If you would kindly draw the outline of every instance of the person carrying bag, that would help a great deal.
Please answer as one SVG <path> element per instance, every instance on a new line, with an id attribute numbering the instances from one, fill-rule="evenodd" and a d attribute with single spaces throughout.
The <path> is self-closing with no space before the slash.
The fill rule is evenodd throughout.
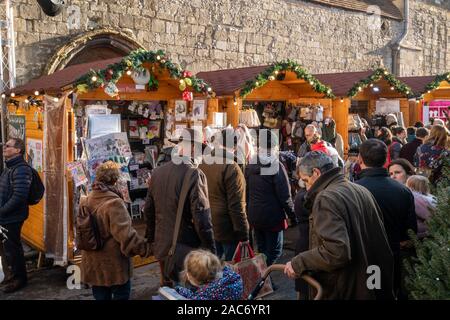
<path id="1" fill-rule="evenodd" d="M 176 218 L 171 247 L 167 256 L 159 261 L 162 277 L 161 286 L 174 286 L 173 281 L 178 282 L 178 274 L 182 271 L 183 267 L 184 259 L 190 251 L 196 249 L 187 245 L 177 242 L 180 231 L 182 216 L 184 207 L 189 190 L 191 178 L 195 170 L 194 168 L 189 168 L 185 175 L 179 199 Z"/>

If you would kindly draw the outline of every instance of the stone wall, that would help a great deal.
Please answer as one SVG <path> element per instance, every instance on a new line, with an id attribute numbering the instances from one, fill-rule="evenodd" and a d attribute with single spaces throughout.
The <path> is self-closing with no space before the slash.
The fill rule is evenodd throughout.
<path id="1" fill-rule="evenodd" d="M 69 6 L 58 17 L 47 17 L 42 13 L 35 0 L 15 0 L 15 26 L 17 34 L 17 65 L 18 85 L 42 74 L 46 64 L 58 47 L 66 43 L 76 36 L 95 28 L 112 27 L 134 37 L 148 49 L 164 49 L 172 59 L 195 72 L 215 69 L 264 64 L 287 58 L 295 59 L 314 73 L 364 70 L 381 63 L 391 69 L 392 63 L 391 44 L 400 37 L 404 26 L 403 22 L 386 18 L 378 19 L 365 13 L 312 4 L 305 1 L 273 0 L 120 0 L 110 1 L 100 0 L 84 1 L 76 0 L 66 1 Z M 407 40 L 409 48 L 401 52 L 401 75 L 419 75 L 443 72 L 450 69 L 450 13 L 441 6 L 427 3 L 431 0 L 411 0 L 412 12 L 411 28 Z M 76 18 L 78 7 L 81 18 Z"/>

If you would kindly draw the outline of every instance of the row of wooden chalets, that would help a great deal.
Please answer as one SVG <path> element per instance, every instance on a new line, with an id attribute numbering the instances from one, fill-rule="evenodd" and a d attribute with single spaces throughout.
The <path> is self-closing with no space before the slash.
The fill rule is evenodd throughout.
<path id="1" fill-rule="evenodd" d="M 366 119 L 374 127 L 388 126 L 394 122 L 406 128 L 421 120 L 425 125 L 432 119 L 440 118 L 445 119 L 450 105 L 450 74 L 398 78 L 383 68 L 358 72 L 311 74 L 306 67 L 290 60 L 278 62 L 269 65 L 203 72 L 194 75 L 169 59 L 163 51 L 136 50 L 124 57 L 73 65 L 31 81 L 24 85 L 2 93 L 6 136 L 24 138 L 34 168 L 39 172 L 47 188 L 44 198 L 39 204 L 30 208 L 30 216 L 23 227 L 23 238 L 35 248 L 53 258 L 62 265 L 80 258 L 74 244 L 74 219 L 80 195 L 94 179 L 96 166 L 108 159 L 120 163 L 128 184 L 123 185 L 135 227 L 143 233 L 145 226 L 141 212 L 147 188 L 145 181 L 149 171 L 155 167 L 167 141 L 185 128 L 215 131 L 230 125 L 234 127 L 241 123 L 250 128 L 262 128 L 279 129 L 282 149 L 296 151 L 303 140 L 303 127 L 312 123 L 331 135 L 330 140 L 339 134 L 344 142 L 344 158 L 359 145 L 351 136 L 362 127 L 362 119 Z M 136 258 L 134 263 L 138 265 L 149 261 Z"/>

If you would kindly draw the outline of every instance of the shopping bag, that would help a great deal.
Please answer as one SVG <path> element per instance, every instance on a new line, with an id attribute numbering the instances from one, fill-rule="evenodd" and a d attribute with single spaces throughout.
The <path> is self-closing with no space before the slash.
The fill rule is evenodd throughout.
<path id="1" fill-rule="evenodd" d="M 256 254 L 256 256 L 248 242 L 240 242 L 235 251 L 231 264 L 233 270 L 241 276 L 243 283 L 243 299 L 246 299 L 259 282 L 264 272 L 267 268 L 265 257 L 263 254 Z M 268 277 L 263 287 L 256 298 L 257 299 L 269 294 L 273 292 L 272 283 L 271 285 L 270 277 Z"/>

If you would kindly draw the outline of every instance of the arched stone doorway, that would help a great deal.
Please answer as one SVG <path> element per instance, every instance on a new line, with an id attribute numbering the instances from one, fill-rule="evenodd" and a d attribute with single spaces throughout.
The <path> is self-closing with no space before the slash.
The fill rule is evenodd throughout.
<path id="1" fill-rule="evenodd" d="M 50 74 L 69 66 L 78 64 L 124 56 L 132 51 L 140 48 L 144 48 L 144 46 L 127 34 L 111 29 L 100 29 L 85 33 L 72 40 L 60 48 L 49 61 L 45 69 L 44 74 Z"/>

